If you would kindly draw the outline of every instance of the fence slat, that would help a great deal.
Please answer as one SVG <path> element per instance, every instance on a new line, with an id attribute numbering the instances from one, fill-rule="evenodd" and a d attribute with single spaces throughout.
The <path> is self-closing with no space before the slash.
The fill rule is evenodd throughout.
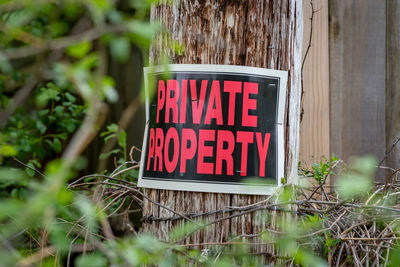
<path id="1" fill-rule="evenodd" d="M 306 59 L 303 70 L 303 81 L 304 91 L 303 108 L 304 112 L 301 124 L 300 137 L 300 160 L 306 167 L 312 163 L 319 160 L 322 156 L 330 156 L 329 140 L 330 136 L 329 127 L 329 61 L 328 0 L 319 0 L 313 2 L 314 8 L 312 38 L 311 46 Z M 303 58 L 304 58 L 309 42 L 311 27 L 310 19 L 312 14 L 312 9 L 309 1 L 303 1 L 303 19 L 304 23 L 303 40 Z"/>
<path id="2" fill-rule="evenodd" d="M 330 126 L 331 134 L 330 143 L 331 151 L 345 160 L 354 155 L 374 154 L 380 159 L 385 153 L 386 140 L 385 133 L 385 106 L 386 102 L 385 89 L 386 76 L 385 71 L 386 27 L 385 5 L 383 1 L 367 0 L 353 0 L 349 1 L 333 0 L 329 2 L 330 22 L 329 36 L 330 40 Z"/>
<path id="3" fill-rule="evenodd" d="M 386 49 L 386 71 L 387 85 L 386 92 L 387 96 L 386 103 L 386 147 L 388 152 L 391 149 L 392 145 L 400 136 L 400 121 L 399 117 L 400 113 L 400 37 L 400 0 L 388 0 L 386 8 L 387 12 L 386 14 L 387 18 L 386 20 L 387 24 Z M 390 154 L 385 164 L 393 168 L 398 168 L 400 161 L 400 144 L 397 144 Z"/>

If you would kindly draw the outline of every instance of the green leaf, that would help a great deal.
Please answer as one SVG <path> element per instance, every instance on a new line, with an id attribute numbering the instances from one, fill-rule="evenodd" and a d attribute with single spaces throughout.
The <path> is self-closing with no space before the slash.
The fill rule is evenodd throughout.
<path id="1" fill-rule="evenodd" d="M 112 5 L 112 1 L 106 0 L 87 0 L 86 2 L 89 6 L 89 12 L 90 10 L 92 20 L 97 24 L 104 22 L 104 15 L 111 9 Z"/>
<path id="2" fill-rule="evenodd" d="M 66 124 L 66 128 L 68 132 L 72 133 L 75 129 L 76 127 L 74 123 L 70 121 L 69 120 Z"/>
<path id="3" fill-rule="evenodd" d="M 280 203 L 281 202 L 288 202 L 293 201 L 293 200 L 295 196 L 295 192 L 293 188 L 289 185 L 284 187 L 283 188 L 283 189 L 279 195 L 278 195 Z"/>
<path id="4" fill-rule="evenodd" d="M 19 188 L 19 198 L 24 199 L 26 199 L 28 196 L 29 195 L 28 191 L 24 188 Z"/>
<path id="5" fill-rule="evenodd" d="M 87 198 L 83 196 L 75 197 L 75 201 L 74 205 L 78 208 L 84 219 L 85 224 L 88 228 L 90 232 L 96 229 L 98 217 L 102 214 L 99 210 L 97 210 L 95 205 Z"/>
<path id="6" fill-rule="evenodd" d="M 39 168 L 41 168 L 42 164 L 37 160 L 35 159 L 31 159 L 33 160 L 29 160 L 29 163 L 31 163 L 35 166 Z"/>
<path id="7" fill-rule="evenodd" d="M 77 267 L 98 267 L 107 266 L 107 261 L 105 257 L 98 253 L 96 253 L 92 254 L 81 255 L 76 259 L 75 263 Z"/>
<path id="8" fill-rule="evenodd" d="M 55 111 L 58 116 L 62 116 L 64 112 L 64 107 L 60 105 L 58 106 L 56 106 L 54 110 L 55 110 Z"/>
<path id="9" fill-rule="evenodd" d="M 33 15 L 34 11 L 32 8 L 22 8 L 10 13 L 7 19 L 7 23 L 15 27 L 19 27 L 22 26 L 27 23 L 27 18 L 31 17 Z"/>
<path id="10" fill-rule="evenodd" d="M 60 169 L 62 165 L 62 163 L 60 159 L 55 159 L 48 163 L 46 166 L 45 174 L 48 176 L 50 176 L 56 174 Z"/>
<path id="11" fill-rule="evenodd" d="M 115 135 L 117 134 L 110 134 L 108 135 L 104 138 L 104 142 L 107 143 L 108 143 L 109 140 L 117 136 Z"/>
<path id="12" fill-rule="evenodd" d="M 9 145 L 2 145 L 4 146 L 0 146 L 0 155 L 3 156 L 7 157 L 11 156 L 15 156 L 17 153 L 17 151 L 13 146 Z"/>
<path id="13" fill-rule="evenodd" d="M 53 38 L 59 37 L 67 33 L 70 27 L 69 27 L 68 23 L 67 23 L 63 21 L 57 21 L 50 24 L 46 27 L 50 31 Z"/>
<path id="14" fill-rule="evenodd" d="M 24 172 L 23 170 L 15 168 L 5 167 L 1 167 L 0 170 L 0 188 L 2 188 L 6 187 L 10 185 L 26 185 L 28 178 Z"/>
<path id="15" fill-rule="evenodd" d="M 125 131 L 123 130 L 119 132 L 118 135 L 118 142 L 119 146 L 120 146 L 125 149 L 126 147 L 126 138 L 127 136 Z"/>
<path id="16" fill-rule="evenodd" d="M 161 25 L 159 24 L 154 23 L 152 24 L 135 20 L 131 20 L 127 25 L 128 28 L 132 35 L 132 40 L 133 40 L 142 44 L 150 44 L 152 39 L 157 32 L 161 29 Z"/>
<path id="17" fill-rule="evenodd" d="M 56 153 L 60 153 L 62 149 L 62 145 L 59 139 L 58 138 L 54 138 L 53 141 L 52 146 L 54 150 Z"/>
<path id="18" fill-rule="evenodd" d="M 400 246 L 398 245 L 394 247 L 395 248 L 390 250 L 390 254 L 388 266 L 391 267 L 397 267 L 399 262 L 400 262 Z"/>
<path id="19" fill-rule="evenodd" d="M 102 89 L 105 96 L 109 102 L 114 103 L 118 100 L 118 94 L 114 87 L 115 85 L 115 84 L 114 80 L 110 77 L 106 76 L 108 77 L 104 77 L 103 82 Z"/>
<path id="20" fill-rule="evenodd" d="M 75 64 L 76 69 L 77 68 L 81 68 L 87 70 L 93 68 L 97 66 L 99 62 L 99 56 L 94 52 L 84 57 Z"/>
<path id="21" fill-rule="evenodd" d="M 114 123 L 111 124 L 107 126 L 108 131 L 113 132 L 117 132 L 118 130 L 118 125 Z"/>
<path id="22" fill-rule="evenodd" d="M 16 198 L 18 198 L 19 192 L 18 193 L 19 189 L 17 188 L 13 188 L 15 189 L 12 189 L 11 193 L 11 197 Z"/>
<path id="23" fill-rule="evenodd" d="M 361 196 L 365 195 L 369 192 L 372 187 L 374 177 L 374 173 L 376 169 L 376 158 L 369 156 L 363 156 L 365 157 L 352 158 L 347 172 L 337 179 L 336 183 L 338 192 L 341 196 L 349 198 Z"/>
<path id="24" fill-rule="evenodd" d="M 39 116 L 43 117 L 43 116 L 47 115 L 50 111 L 49 109 L 43 109 L 45 110 L 41 110 L 38 112 Z"/>
<path id="25" fill-rule="evenodd" d="M 73 46 L 68 47 L 66 51 L 67 55 L 80 59 L 87 55 L 92 48 L 92 43 L 87 41 L 82 43 L 71 45 Z"/>
<path id="26" fill-rule="evenodd" d="M 99 157 L 100 161 L 101 160 L 108 158 L 110 155 L 119 153 L 120 151 L 120 149 L 115 149 L 107 153 L 102 153 Z"/>
<path id="27" fill-rule="evenodd" d="M 370 191 L 372 184 L 372 179 L 368 177 L 361 175 L 353 173 L 349 173 L 349 174 L 342 175 L 342 176 L 338 178 L 336 185 L 337 185 L 337 189 L 340 195 L 344 197 L 349 198 L 365 195 Z"/>
<path id="28" fill-rule="evenodd" d="M 2 200 L 2 202 L 0 206 L 0 220 L 1 220 L 10 216 L 14 216 L 20 213 L 21 209 L 26 206 L 24 206 L 24 203 L 20 202 L 22 201 L 16 199 L 8 198 L 9 199 Z"/>
<path id="29" fill-rule="evenodd" d="M 46 132 L 47 128 L 42 122 L 43 121 L 38 120 L 37 122 L 36 120 L 36 126 L 38 130 L 39 128 L 40 133 L 43 134 Z"/>
<path id="30" fill-rule="evenodd" d="M 373 156 L 362 156 L 364 157 L 355 158 L 351 159 L 350 163 L 352 168 L 356 171 L 360 172 L 365 175 L 370 176 L 374 175 L 374 173 L 376 170 L 376 166 L 377 162 L 375 157 Z"/>
<path id="31" fill-rule="evenodd" d="M 111 22 L 115 24 L 120 23 L 122 23 L 124 19 L 124 17 L 123 12 L 120 12 L 114 9 L 112 10 L 108 13 L 108 18 Z"/>
<path id="32" fill-rule="evenodd" d="M 137 179 L 139 175 L 139 171 L 137 169 L 133 169 L 133 170 L 127 172 L 126 174 L 128 174 L 131 178 L 135 178 Z"/>
<path id="33" fill-rule="evenodd" d="M 68 138 L 68 134 L 66 132 L 62 132 L 62 133 L 56 135 L 62 140 L 66 140 Z"/>
<path id="34" fill-rule="evenodd" d="M 68 18 L 73 20 L 76 19 L 76 18 L 82 10 L 79 4 L 72 2 L 65 2 L 64 8 L 64 12 L 67 17 Z"/>
<path id="35" fill-rule="evenodd" d="M 76 101 L 76 98 L 71 94 L 67 92 L 66 91 L 65 95 L 68 100 L 73 103 L 74 102 Z"/>
<path id="36" fill-rule="evenodd" d="M 118 38 L 112 39 L 110 43 L 110 51 L 112 56 L 120 62 L 125 63 L 129 58 L 131 46 L 130 48 L 130 41 L 128 38 L 124 37 L 120 37 Z"/>
<path id="37" fill-rule="evenodd" d="M 337 157 L 333 154 L 332 153 L 331 162 L 335 162 L 339 160 L 339 158 Z"/>
<path id="38" fill-rule="evenodd" d="M 324 267 L 329 265 L 325 262 L 325 261 L 316 255 L 315 255 L 311 252 L 305 249 L 301 248 L 299 248 L 295 254 L 294 256 L 295 262 L 301 264 L 299 265 L 303 266 Z"/>
<path id="39" fill-rule="evenodd" d="M 0 51 L 0 72 L 5 73 L 11 73 L 13 69 L 11 64 L 7 57 L 2 53 Z"/>
<path id="40" fill-rule="evenodd" d="M 36 103 L 38 107 L 42 108 L 46 106 L 50 100 L 53 100 L 58 101 L 61 99 L 59 95 L 60 93 L 59 89 L 52 84 L 50 83 L 45 87 L 41 88 L 39 95 L 36 98 Z"/>
<path id="41" fill-rule="evenodd" d="M 62 252 L 68 252 L 68 251 L 70 247 L 71 238 L 69 236 L 69 230 L 68 226 L 54 222 L 53 222 L 50 227 L 50 239 L 52 243 L 53 244 Z"/>
<path id="42" fill-rule="evenodd" d="M 31 168 L 26 167 L 25 170 L 26 172 L 29 176 L 34 177 L 35 175 L 35 171 L 32 169 L 36 169 L 35 168 L 34 164 L 31 161 L 27 163 L 27 167 L 28 166 Z"/>
<path id="43" fill-rule="evenodd" d="M 167 246 L 161 242 L 154 237 L 150 235 L 140 235 L 135 239 L 135 243 L 136 247 L 140 248 L 147 252 L 154 253 L 159 253 Z"/>

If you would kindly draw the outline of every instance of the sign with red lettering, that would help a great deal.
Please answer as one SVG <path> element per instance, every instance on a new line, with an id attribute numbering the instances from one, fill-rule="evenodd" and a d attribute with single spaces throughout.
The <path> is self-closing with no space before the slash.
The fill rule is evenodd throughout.
<path id="1" fill-rule="evenodd" d="M 284 145 L 283 126 L 287 79 L 287 72 L 251 67 L 219 65 L 169 65 L 145 68 L 146 106 L 146 114 L 147 122 L 145 131 L 139 176 L 139 187 L 191 191 L 245 194 L 271 194 L 280 184 L 281 179 L 284 175 Z"/>

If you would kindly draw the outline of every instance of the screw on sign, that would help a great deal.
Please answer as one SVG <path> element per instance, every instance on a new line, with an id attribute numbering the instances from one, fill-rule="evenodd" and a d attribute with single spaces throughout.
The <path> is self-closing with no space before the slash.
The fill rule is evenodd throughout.
<path id="1" fill-rule="evenodd" d="M 154 188 L 194 191 L 255 194 L 268 193 L 279 184 L 280 179 L 283 175 L 283 111 L 286 93 L 285 89 L 288 72 L 247 67 L 216 65 L 170 65 L 165 68 L 161 66 L 146 69 L 146 92 L 152 89 L 155 93 L 148 96 L 146 108 L 147 124 L 144 139 L 140 173 L 139 186 Z M 155 88 L 149 88 L 152 83 Z M 265 190 L 267 185 L 271 190 Z"/>

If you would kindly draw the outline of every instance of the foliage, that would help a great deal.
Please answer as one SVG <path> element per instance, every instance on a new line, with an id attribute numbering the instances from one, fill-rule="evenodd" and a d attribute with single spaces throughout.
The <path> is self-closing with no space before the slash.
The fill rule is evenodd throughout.
<path id="1" fill-rule="evenodd" d="M 39 108 L 29 109 L 23 107 L 19 107 L 15 114 L 9 118 L 2 132 L 2 140 L 3 144 L 10 146 L 16 151 L 13 155 L 17 156 L 21 160 L 25 162 L 30 166 L 36 168 L 42 168 L 41 162 L 47 159 L 58 156 L 67 142 L 69 138 L 79 126 L 85 113 L 85 106 L 77 101 L 77 95 L 62 89 L 50 82 L 43 86 L 39 87 L 36 98 L 36 103 Z M 34 176 L 31 170 L 28 169 L 29 176 Z M 4 156 L 8 156 L 3 153 Z"/>
<path id="2" fill-rule="evenodd" d="M 67 188 L 67 180 L 74 179 L 85 164 L 85 160 L 80 156 L 85 146 L 95 136 L 101 125 L 108 104 L 118 99 L 113 80 L 106 72 L 108 54 L 121 62 L 127 62 L 133 44 L 146 48 L 159 28 L 157 24 L 150 25 L 146 18 L 152 1 L 125 1 L 93 0 L 33 1 L 0 1 L 0 104 L 2 111 L 0 117 L 2 128 L 0 136 L 0 186 L 1 190 L 0 221 L 0 254 L 2 259 L 0 265 L 11 266 L 18 262 L 22 265 L 40 264 L 45 265 L 64 265 L 72 244 L 86 244 L 89 238 L 92 244 L 105 241 L 101 227 L 108 222 L 101 203 L 92 198 L 93 191 L 74 192 Z M 126 261 L 122 254 L 110 255 L 105 259 L 103 254 L 88 248 L 88 253 L 84 253 L 75 260 L 76 265 L 104 265 L 114 261 L 118 265 Z M 125 248 L 124 253 L 131 257 L 142 254 L 146 251 L 140 238 L 109 241 L 100 246 L 104 250 Z M 122 160 L 126 159 L 126 135 L 123 129 L 118 129 L 117 138 L 123 154 Z M 50 251 L 38 261 L 35 255 L 47 247 Z M 139 257 L 136 262 L 144 260 Z M 115 205 L 109 204 L 115 210 Z"/>
<path id="3" fill-rule="evenodd" d="M 337 181 L 338 192 L 342 197 L 346 198 L 361 197 L 366 196 L 366 192 L 370 191 L 372 187 L 377 162 L 374 157 L 369 156 L 369 157 L 358 158 L 352 159 L 351 168 L 348 169 L 346 173 L 341 176 Z"/>
<path id="4" fill-rule="evenodd" d="M 302 173 L 300 173 L 300 175 L 304 174 L 305 176 L 312 177 L 320 184 L 324 183 L 328 175 L 333 175 L 335 174 L 332 169 L 335 164 L 336 163 L 337 163 L 339 159 L 333 155 L 331 155 L 333 156 L 329 159 L 323 156 L 320 162 L 313 163 L 311 167 L 311 171 L 306 168 L 302 167 L 301 166 L 299 162 L 299 169 L 301 169 Z"/>
<path id="5" fill-rule="evenodd" d="M 118 142 L 119 148 L 114 149 L 106 153 L 100 154 L 99 159 L 103 159 L 115 154 L 122 153 L 122 157 L 120 159 L 119 163 L 126 162 L 127 150 L 126 137 L 127 139 L 126 133 L 123 129 L 119 129 L 118 125 L 114 124 L 111 124 L 107 126 L 107 130 L 101 133 L 100 136 L 105 138 L 104 139 L 105 143 L 107 144 L 109 140 L 113 138 L 117 138 Z"/>

